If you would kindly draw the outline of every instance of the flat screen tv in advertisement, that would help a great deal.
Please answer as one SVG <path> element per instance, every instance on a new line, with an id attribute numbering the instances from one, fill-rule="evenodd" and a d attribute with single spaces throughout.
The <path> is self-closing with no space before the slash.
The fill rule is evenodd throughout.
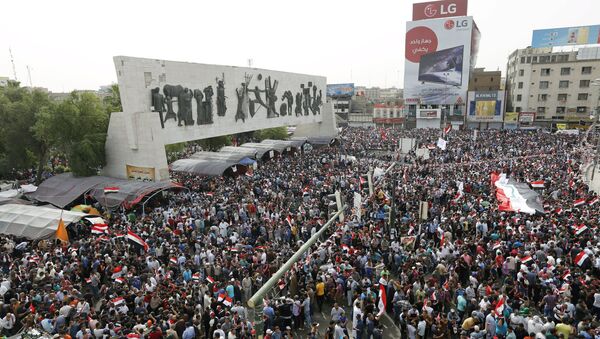
<path id="1" fill-rule="evenodd" d="M 460 16 L 467 16 L 467 10 L 468 0 L 445 0 L 443 1 L 437 1 L 417 3 L 413 3 L 413 21 L 420 20 L 438 18 Z"/>
<path id="2" fill-rule="evenodd" d="M 419 64 L 419 73 L 418 80 L 424 82 L 429 82 L 455 86 L 460 86 L 462 82 L 463 63 L 464 45 L 442 50 L 421 56 Z"/>
<path id="3" fill-rule="evenodd" d="M 535 48 L 559 46 L 577 45 L 596 44 L 600 44 L 600 25 L 594 25 L 590 26 L 568 27 L 534 30 L 532 36 L 532 47 Z"/>
<path id="4" fill-rule="evenodd" d="M 471 62 L 471 57 L 473 33 L 473 22 L 471 17 L 455 17 L 407 22 L 405 54 L 404 99 L 408 102 L 414 100 L 423 105 L 437 105 L 441 104 L 459 105 L 464 104 L 467 94 L 470 69 L 474 66 Z"/>

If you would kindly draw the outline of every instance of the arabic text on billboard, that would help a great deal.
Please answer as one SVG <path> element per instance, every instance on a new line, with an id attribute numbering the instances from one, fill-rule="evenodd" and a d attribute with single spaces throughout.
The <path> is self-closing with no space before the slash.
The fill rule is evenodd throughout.
<path id="1" fill-rule="evenodd" d="M 534 112 L 520 112 L 519 115 L 519 122 L 524 123 L 532 123 L 535 119 L 536 113 Z"/>
<path id="2" fill-rule="evenodd" d="M 558 46 L 594 44 L 600 44 L 600 25 L 594 25 L 592 26 L 568 27 L 537 30 L 533 30 L 532 41 L 532 47 L 534 48 Z"/>
<path id="3" fill-rule="evenodd" d="M 471 61 L 473 22 L 471 17 L 455 17 L 457 18 L 435 19 L 407 22 L 407 27 L 405 53 L 405 69 L 404 98 L 408 100 L 418 98 L 421 104 L 459 104 L 459 98 L 466 98 Z"/>
<path id="4" fill-rule="evenodd" d="M 331 97 L 348 96 L 353 96 L 354 94 L 354 84 L 352 83 L 349 83 L 345 84 L 328 84 L 327 87 L 327 96 Z"/>
<path id="5" fill-rule="evenodd" d="M 440 118 L 441 109 L 419 109 L 418 112 L 418 118 L 431 119 Z"/>
<path id="6" fill-rule="evenodd" d="M 460 16 L 467 16 L 467 0 L 446 0 L 444 1 L 437 1 L 418 3 L 413 4 L 413 21 L 420 20 L 438 18 Z"/>
<path id="7" fill-rule="evenodd" d="M 505 116 L 504 119 L 505 123 L 517 123 L 518 121 L 518 117 L 519 113 L 517 112 L 505 112 Z"/>

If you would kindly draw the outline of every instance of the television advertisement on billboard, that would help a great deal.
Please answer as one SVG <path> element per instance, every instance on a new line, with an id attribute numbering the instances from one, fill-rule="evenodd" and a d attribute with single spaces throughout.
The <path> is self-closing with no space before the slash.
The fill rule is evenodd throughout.
<path id="1" fill-rule="evenodd" d="M 503 112 L 504 91 L 471 91 L 468 95 L 468 112 L 467 121 L 486 122 L 502 122 L 503 120 L 502 112 Z"/>
<path id="2" fill-rule="evenodd" d="M 407 27 L 405 53 L 405 65 L 404 98 L 409 99 L 418 99 L 421 104 L 459 104 L 465 102 L 467 93 L 472 57 L 478 52 L 472 49 L 472 39 L 477 36 L 473 34 L 474 23 L 471 17 L 457 17 L 407 22 Z"/>
<path id="3" fill-rule="evenodd" d="M 327 96 L 330 97 L 350 97 L 354 95 L 354 83 L 348 83 L 344 84 L 328 84 L 327 87 Z"/>

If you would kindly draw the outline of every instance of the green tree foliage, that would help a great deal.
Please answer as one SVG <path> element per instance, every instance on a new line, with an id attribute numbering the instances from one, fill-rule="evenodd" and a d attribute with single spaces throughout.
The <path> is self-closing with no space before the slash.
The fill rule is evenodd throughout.
<path id="1" fill-rule="evenodd" d="M 109 94 L 103 98 L 103 103 L 105 107 L 107 113 L 109 114 L 113 112 L 122 112 L 122 106 L 121 102 L 119 86 L 116 84 L 112 84 L 110 90 Z"/>
<path id="2" fill-rule="evenodd" d="M 258 141 L 261 141 L 267 139 L 280 140 L 284 140 L 288 138 L 287 129 L 286 127 L 276 127 L 278 128 L 273 128 L 254 131 L 254 138 L 258 139 Z"/>
<path id="3" fill-rule="evenodd" d="M 169 163 L 174 161 L 178 159 L 180 155 L 180 153 L 184 151 L 187 145 L 186 141 L 181 143 L 171 144 L 165 146 L 167 157 Z"/>
<path id="4" fill-rule="evenodd" d="M 212 151 L 217 151 L 221 148 L 225 146 L 228 146 L 232 144 L 232 137 L 229 135 L 225 135 L 227 136 L 222 136 L 210 138 L 199 141 L 199 145 L 205 150 Z"/>

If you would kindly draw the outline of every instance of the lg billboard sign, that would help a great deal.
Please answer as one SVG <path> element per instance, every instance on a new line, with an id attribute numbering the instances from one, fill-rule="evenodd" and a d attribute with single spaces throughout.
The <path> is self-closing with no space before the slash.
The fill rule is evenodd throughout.
<path id="1" fill-rule="evenodd" d="M 448 17 L 461 16 L 467 16 L 467 0 L 444 0 L 442 1 L 419 3 L 413 4 L 413 21 L 427 19 Z"/>

